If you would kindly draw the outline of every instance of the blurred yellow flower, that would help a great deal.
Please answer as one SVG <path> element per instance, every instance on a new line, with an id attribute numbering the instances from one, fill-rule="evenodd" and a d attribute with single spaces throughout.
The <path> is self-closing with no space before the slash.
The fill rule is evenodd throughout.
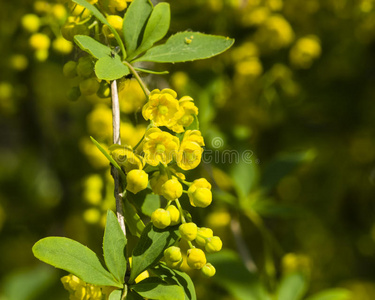
<path id="1" fill-rule="evenodd" d="M 160 163 L 167 165 L 175 156 L 178 150 L 180 142 L 178 138 L 170 134 L 171 133 L 161 131 L 159 128 L 151 128 L 146 132 L 144 140 L 143 149 L 145 159 L 147 163 L 151 165 L 156 166 Z"/>
<path id="2" fill-rule="evenodd" d="M 144 106 L 142 110 L 143 117 L 147 120 L 152 120 L 155 126 L 162 126 L 171 127 L 175 125 L 177 121 L 175 117 L 179 109 L 179 102 L 176 98 L 177 96 L 176 92 L 170 89 L 164 89 L 161 91 L 158 89 L 156 89 L 151 92 L 149 96 L 149 100 Z"/>
<path id="3" fill-rule="evenodd" d="M 125 80 L 121 81 L 118 85 L 120 108 L 121 112 L 128 114 L 130 113 L 139 111 L 142 107 L 146 101 L 146 97 L 137 81 L 134 79 L 129 80 Z"/>
<path id="4" fill-rule="evenodd" d="M 188 170 L 193 169 L 198 166 L 201 160 L 203 149 L 200 147 L 204 146 L 204 141 L 200 131 L 196 130 L 187 130 L 184 135 L 181 145 L 177 154 L 177 163 L 180 168 L 184 170 Z"/>
<path id="5" fill-rule="evenodd" d="M 61 280 L 66 290 L 69 291 L 70 295 L 69 299 L 72 300 L 101 300 L 103 296 L 101 287 L 90 284 L 88 284 L 77 277 L 71 274 L 68 275 L 63 277 L 62 276 Z"/>
<path id="6" fill-rule="evenodd" d="M 306 69 L 310 68 L 314 60 L 320 56 L 321 52 L 321 48 L 318 36 L 310 35 L 305 37 L 298 39 L 294 46 L 290 49 L 289 57 L 291 64 L 297 68 Z"/>

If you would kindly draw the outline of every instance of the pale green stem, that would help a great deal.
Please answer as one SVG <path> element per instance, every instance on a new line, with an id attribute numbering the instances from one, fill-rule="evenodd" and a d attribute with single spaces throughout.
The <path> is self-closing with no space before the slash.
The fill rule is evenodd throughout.
<path id="1" fill-rule="evenodd" d="M 128 67 L 130 71 L 134 76 L 140 85 L 143 91 L 147 98 L 149 96 L 150 92 L 146 86 L 145 84 L 140 77 L 137 72 L 129 62 L 125 61 L 122 62 Z"/>

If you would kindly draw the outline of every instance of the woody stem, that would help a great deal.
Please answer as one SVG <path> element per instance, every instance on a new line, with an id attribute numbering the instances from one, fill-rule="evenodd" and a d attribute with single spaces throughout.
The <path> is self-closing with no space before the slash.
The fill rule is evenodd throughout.
<path id="1" fill-rule="evenodd" d="M 117 87 L 117 83 L 115 79 L 111 84 L 112 104 L 112 114 L 113 136 L 113 144 L 121 144 L 120 129 L 120 111 L 118 94 Z M 113 177 L 114 181 L 114 194 L 116 201 L 116 214 L 121 228 L 126 236 L 125 221 L 123 213 L 123 209 L 120 179 L 118 170 L 113 166 L 111 166 L 111 173 Z"/>

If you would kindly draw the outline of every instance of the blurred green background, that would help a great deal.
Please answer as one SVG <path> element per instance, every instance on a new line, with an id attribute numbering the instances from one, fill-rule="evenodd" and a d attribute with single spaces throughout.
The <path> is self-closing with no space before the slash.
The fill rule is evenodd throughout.
<path id="1" fill-rule="evenodd" d="M 337 288 L 316 299 L 371 300 L 375 294 L 375 39 L 375 0 L 181 0 L 169 1 L 172 13 L 171 34 L 186 29 L 236 38 L 235 44 L 229 51 L 212 59 L 183 64 L 154 66 L 160 70 L 169 70 L 169 75 L 144 77 L 151 88 L 172 87 L 180 96 L 191 95 L 199 108 L 200 128 L 205 138 L 207 159 L 214 157 L 211 163 L 203 162 L 197 170 L 187 174 L 187 179 L 203 175 L 214 184 L 214 202 L 207 210 L 192 209 L 183 198 L 183 205 L 191 211 L 199 226 L 210 226 L 224 241 L 224 251 L 211 259 L 217 270 L 217 276 L 208 280 L 193 272 L 199 299 L 267 299 L 265 293 L 278 294 L 279 300 L 303 299 L 329 288 Z M 31 248 L 38 239 L 52 235 L 61 235 L 75 239 L 100 253 L 105 211 L 114 206 L 108 164 L 88 139 L 89 135 L 109 146 L 111 135 L 110 100 L 91 96 L 72 101 L 66 96 L 78 82 L 64 78 L 62 68 L 67 61 L 79 59 L 79 51 L 61 38 L 60 27 L 67 21 L 69 2 L 17 1 L 2 1 L 0 12 L 0 268 L 0 300 L 67 299 L 68 295 L 59 280 L 65 273 L 39 263 L 32 255 Z M 128 80 L 120 83 L 122 115 L 123 143 L 136 144 L 146 128 L 139 111 L 145 100 L 135 82 Z M 47 35 L 51 44 L 42 51 L 34 48 L 30 37 L 37 32 Z M 237 152 L 238 161 L 232 161 L 224 154 Z M 37 27 L 26 14 L 38 15 Z"/>

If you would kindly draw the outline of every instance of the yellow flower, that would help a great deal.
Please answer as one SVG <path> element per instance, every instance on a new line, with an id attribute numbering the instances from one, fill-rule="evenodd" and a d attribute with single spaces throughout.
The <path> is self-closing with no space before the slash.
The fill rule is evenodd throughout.
<path id="1" fill-rule="evenodd" d="M 145 171 L 141 170 L 137 170 L 135 169 L 130 171 L 127 175 L 127 185 L 126 189 L 131 192 L 135 194 L 147 188 L 148 182 L 148 175 Z"/>
<path id="2" fill-rule="evenodd" d="M 162 91 L 155 89 L 150 93 L 149 97 L 149 101 L 143 106 L 142 113 L 143 117 L 147 120 L 152 120 L 156 126 L 162 126 L 171 127 L 175 125 L 177 121 L 175 117 L 179 110 L 179 102 L 176 98 L 177 95 L 176 92 L 170 89 L 163 89 Z"/>
<path id="3" fill-rule="evenodd" d="M 142 157 L 134 153 L 131 146 L 127 145 L 113 145 L 107 150 L 109 150 L 111 155 L 114 159 L 120 166 L 124 167 L 126 172 L 129 172 L 134 169 L 143 169 L 144 165 L 144 161 Z"/>
<path id="4" fill-rule="evenodd" d="M 153 166 L 156 166 L 160 163 L 167 165 L 175 156 L 178 150 L 179 146 L 179 139 L 176 137 L 166 132 L 164 132 L 157 128 L 151 128 L 146 132 L 144 140 L 143 149 L 145 159 L 147 163 Z"/>
<path id="5" fill-rule="evenodd" d="M 187 263 L 191 269 L 201 269 L 207 263 L 205 254 L 202 250 L 197 248 L 192 248 L 194 249 L 189 249 L 187 252 Z"/>
<path id="6" fill-rule="evenodd" d="M 193 169 L 198 166 L 201 160 L 203 150 L 200 146 L 204 146 L 204 141 L 200 131 L 196 130 L 187 130 L 181 143 L 181 145 L 177 154 L 177 163 L 180 168 L 184 170 L 188 170 Z"/>
<path id="7" fill-rule="evenodd" d="M 184 128 L 188 127 L 194 120 L 194 115 L 198 115 L 198 109 L 195 105 L 192 98 L 189 96 L 183 96 L 179 101 L 179 105 L 180 109 L 177 115 L 176 116 L 176 124 L 170 128 L 172 130 L 177 133 L 181 133 L 184 132 Z"/>

